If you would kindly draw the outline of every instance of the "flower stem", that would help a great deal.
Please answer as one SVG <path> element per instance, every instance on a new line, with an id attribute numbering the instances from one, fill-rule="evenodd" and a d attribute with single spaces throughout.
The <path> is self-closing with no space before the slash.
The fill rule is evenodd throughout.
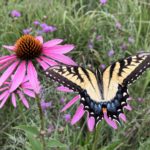
<path id="1" fill-rule="evenodd" d="M 39 110 L 40 124 L 40 137 L 42 142 L 43 148 L 43 150 L 45 150 L 46 147 L 44 135 L 45 135 L 45 129 L 44 131 L 45 126 L 44 121 L 44 116 L 41 105 L 39 96 L 37 94 L 36 98 L 37 104 Z"/>

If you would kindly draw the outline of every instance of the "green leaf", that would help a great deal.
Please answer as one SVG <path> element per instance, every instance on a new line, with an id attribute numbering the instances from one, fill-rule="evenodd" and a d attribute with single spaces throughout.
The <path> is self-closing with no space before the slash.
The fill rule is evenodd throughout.
<path id="1" fill-rule="evenodd" d="M 48 143 L 47 144 L 48 147 L 67 147 L 67 145 L 62 143 L 59 141 L 54 139 L 50 139 Z"/>
<path id="2" fill-rule="evenodd" d="M 114 150 L 120 143 L 121 145 L 121 141 L 119 140 L 113 142 L 108 146 L 104 147 L 103 150 Z"/>
<path id="3" fill-rule="evenodd" d="M 39 139 L 35 138 L 32 134 L 28 133 L 26 133 L 26 135 L 29 140 L 29 142 L 31 146 L 32 150 L 42 150 L 42 143 L 40 143 Z"/>
<path id="4" fill-rule="evenodd" d="M 33 135 L 37 135 L 35 136 L 39 135 L 39 131 L 38 131 L 37 127 L 28 126 L 22 125 L 18 126 L 13 128 L 18 129 L 20 129 L 27 133 L 29 133 Z"/>

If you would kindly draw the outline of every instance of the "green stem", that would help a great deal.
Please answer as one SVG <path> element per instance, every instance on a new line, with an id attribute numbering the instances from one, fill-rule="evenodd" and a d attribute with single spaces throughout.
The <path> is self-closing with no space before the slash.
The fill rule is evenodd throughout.
<path id="1" fill-rule="evenodd" d="M 40 137 L 42 142 L 43 148 L 43 150 L 47 149 L 46 148 L 45 137 L 44 139 L 45 132 L 44 128 L 45 128 L 44 120 L 44 116 L 41 105 L 39 96 L 37 94 L 36 98 L 37 104 L 39 110 L 40 124 Z"/>

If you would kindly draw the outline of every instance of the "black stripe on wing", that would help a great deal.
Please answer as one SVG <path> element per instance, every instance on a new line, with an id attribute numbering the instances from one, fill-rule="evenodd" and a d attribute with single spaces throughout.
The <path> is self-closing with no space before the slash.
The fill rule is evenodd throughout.
<path id="1" fill-rule="evenodd" d="M 123 80 L 123 85 L 125 85 L 125 86 L 132 83 L 136 80 L 149 68 L 150 68 L 150 53 L 139 53 L 136 57 L 136 63 L 139 63 L 135 69 Z M 132 60 L 132 57 L 130 57 L 127 59 L 131 64 Z M 140 61 L 143 60 L 140 64 L 139 61 Z"/>

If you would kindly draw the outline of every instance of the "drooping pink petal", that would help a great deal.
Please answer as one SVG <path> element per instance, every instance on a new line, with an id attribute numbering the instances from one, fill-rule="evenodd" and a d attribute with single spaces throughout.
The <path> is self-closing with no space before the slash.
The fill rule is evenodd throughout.
<path id="1" fill-rule="evenodd" d="M 85 113 L 83 104 L 80 104 L 76 111 L 74 116 L 73 117 L 71 121 L 71 125 L 73 125 L 81 119 L 84 114 Z"/>
<path id="2" fill-rule="evenodd" d="M 12 103 L 15 108 L 16 108 L 17 104 L 16 106 L 16 97 L 14 93 L 12 93 L 11 98 Z"/>
<path id="3" fill-rule="evenodd" d="M 29 108 L 29 105 L 27 99 L 26 99 L 21 91 L 19 91 L 17 92 L 22 102 L 26 108 Z"/>
<path id="4" fill-rule="evenodd" d="M 88 113 L 87 118 L 87 123 L 89 131 L 92 132 L 94 130 L 95 124 L 95 119 L 92 115 L 90 118 Z"/>
<path id="5" fill-rule="evenodd" d="M 78 95 L 76 96 L 70 101 L 65 105 L 61 111 L 62 112 L 66 110 L 70 107 L 77 101 L 79 100 L 80 96 L 81 95 Z"/>
<path id="6" fill-rule="evenodd" d="M 44 49 L 46 47 L 51 47 L 59 44 L 64 40 L 62 39 L 54 39 L 52 40 L 51 40 L 47 42 L 46 41 L 43 45 Z"/>
<path id="7" fill-rule="evenodd" d="M 12 74 L 19 62 L 20 61 L 17 61 L 15 62 L 10 66 L 8 68 L 2 75 L 0 78 L 0 86 L 6 81 L 8 77 Z"/>
<path id="8" fill-rule="evenodd" d="M 13 61 L 17 58 L 16 57 L 15 55 L 11 55 L 11 56 L 5 58 L 1 60 L 0 59 L 0 64 L 4 64 L 10 62 L 8 61 Z"/>
<path id="9" fill-rule="evenodd" d="M 120 113 L 119 116 L 125 123 L 126 121 L 126 116 L 122 113 Z"/>
<path id="10" fill-rule="evenodd" d="M 0 71 L 4 70 L 6 68 L 11 64 L 12 64 L 13 61 L 11 60 L 5 63 L 0 66 Z"/>
<path id="11" fill-rule="evenodd" d="M 130 111 L 132 110 L 132 108 L 128 103 L 125 107 L 124 105 L 124 108 Z"/>
<path id="12" fill-rule="evenodd" d="M 41 59 L 45 62 L 51 66 L 54 66 L 59 64 L 53 60 L 50 59 L 44 56 L 40 56 Z"/>
<path id="13" fill-rule="evenodd" d="M 32 91 L 27 89 L 23 89 L 24 94 L 25 94 L 31 97 L 35 98 L 35 93 Z"/>
<path id="14" fill-rule="evenodd" d="M 29 79 L 29 81 L 34 90 L 37 94 L 40 92 L 40 87 L 37 74 L 36 70 L 31 61 L 29 61 L 28 64 L 27 71 L 27 75 Z"/>
<path id="15" fill-rule="evenodd" d="M 60 86 L 56 88 L 58 91 L 65 92 L 72 92 L 74 91 L 68 88 L 63 86 Z"/>
<path id="16" fill-rule="evenodd" d="M 29 76 L 25 76 L 22 82 L 23 83 L 27 82 L 29 80 L 28 77 Z"/>
<path id="17" fill-rule="evenodd" d="M 48 53 L 50 54 L 46 53 L 43 52 L 44 54 L 52 58 L 53 59 L 65 64 L 69 65 L 73 65 L 77 66 L 77 64 L 70 58 L 69 57 L 62 54 L 60 54 Z"/>
<path id="18" fill-rule="evenodd" d="M 43 37 L 42 36 L 38 36 L 35 38 L 41 42 L 41 44 L 43 44 Z"/>
<path id="19" fill-rule="evenodd" d="M 5 55 L 7 56 L 2 56 L 1 55 L 0 60 L 2 60 L 6 58 L 10 57 L 10 55 Z"/>
<path id="20" fill-rule="evenodd" d="M 44 70 L 47 70 L 49 67 L 49 65 L 48 65 L 43 61 L 38 58 L 36 58 L 37 62 L 41 65 Z"/>
<path id="21" fill-rule="evenodd" d="M 1 94 L 0 95 L 0 102 L 5 96 L 6 98 L 6 94 L 7 96 L 9 92 L 8 91 L 7 89 L 6 91 L 5 91 Z"/>
<path id="22" fill-rule="evenodd" d="M 15 46 L 13 46 L 3 45 L 3 48 L 5 48 L 9 50 L 15 50 Z"/>
<path id="23" fill-rule="evenodd" d="M 70 52 L 72 49 L 73 51 L 74 45 L 68 44 L 65 45 L 57 45 L 52 47 L 46 48 L 43 49 L 43 52 L 46 53 L 50 53 L 63 54 Z"/>
<path id="24" fill-rule="evenodd" d="M 12 92 L 17 89 L 22 82 L 25 76 L 26 70 L 26 61 L 22 61 L 18 67 L 15 73 L 13 78 L 11 87 L 10 88 L 10 92 Z"/>
<path id="25" fill-rule="evenodd" d="M 115 129 L 117 129 L 117 125 L 115 121 L 114 121 L 109 118 L 108 119 L 107 112 L 104 112 L 104 118 L 107 123 L 112 127 Z"/>
<path id="26" fill-rule="evenodd" d="M 9 96 L 9 92 L 4 98 L 1 103 L 0 105 L 0 109 L 3 107 L 7 100 Z"/>
<path id="27" fill-rule="evenodd" d="M 4 88 L 0 88 L 0 92 L 4 91 L 5 90 L 9 88 L 7 87 L 2 87 Z"/>
<path id="28" fill-rule="evenodd" d="M 29 82 L 24 82 L 26 83 L 22 83 L 21 86 L 22 88 L 27 89 L 32 89 L 33 91 L 33 88 Z"/>

